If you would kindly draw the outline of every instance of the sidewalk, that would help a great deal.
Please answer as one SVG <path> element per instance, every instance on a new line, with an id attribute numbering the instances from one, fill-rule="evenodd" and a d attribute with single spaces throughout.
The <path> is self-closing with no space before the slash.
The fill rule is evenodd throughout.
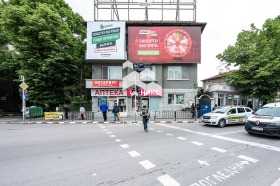
<path id="1" fill-rule="evenodd" d="M 124 118 L 120 118 L 120 121 L 114 121 L 114 119 L 110 117 L 108 117 L 108 121 L 104 122 L 102 117 L 96 117 L 94 121 L 92 120 L 84 119 L 86 120 L 65 120 L 67 119 L 59 120 L 53 120 L 55 121 L 40 119 L 35 119 L 30 121 L 30 119 L 25 119 L 25 122 L 23 122 L 23 118 L 22 117 L 14 116 L 7 116 L 5 117 L 0 117 L 0 123 L 20 124 L 96 124 L 100 123 L 105 124 L 127 124 L 138 123 L 142 123 L 142 118 L 140 117 L 129 116 Z M 194 121 L 194 119 L 187 119 L 175 121 L 170 119 L 157 119 L 155 122 L 153 118 L 149 119 L 149 123 L 199 123 L 200 118 L 196 120 L 198 121 Z"/>

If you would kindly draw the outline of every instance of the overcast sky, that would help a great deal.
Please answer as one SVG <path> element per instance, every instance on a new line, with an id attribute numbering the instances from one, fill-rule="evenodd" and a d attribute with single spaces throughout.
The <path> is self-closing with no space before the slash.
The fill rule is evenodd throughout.
<path id="1" fill-rule="evenodd" d="M 266 1 L 258 0 L 197 0 L 197 22 L 206 22 L 207 24 L 202 34 L 201 64 L 198 65 L 198 82 L 200 86 L 201 84 L 200 80 L 213 76 L 219 73 L 219 68 L 220 62 L 216 57 L 217 54 L 221 53 L 226 49 L 229 44 L 234 45 L 237 36 L 240 31 L 250 29 L 250 24 L 253 23 L 260 29 L 267 18 L 274 18 L 280 14 L 280 0 L 264 0 Z M 65 0 L 75 12 L 79 13 L 83 17 L 85 21 L 93 21 L 93 0 Z"/>

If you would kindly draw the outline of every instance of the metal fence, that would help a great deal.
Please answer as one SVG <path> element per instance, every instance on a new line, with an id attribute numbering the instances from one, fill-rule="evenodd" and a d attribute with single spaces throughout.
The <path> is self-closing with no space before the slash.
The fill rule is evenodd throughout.
<path id="1" fill-rule="evenodd" d="M 190 110 L 179 110 L 175 111 L 171 110 L 165 110 L 161 111 L 157 111 L 154 116 L 154 120 L 156 121 L 156 119 L 175 119 L 175 121 L 178 119 L 190 119 L 192 118 L 192 114 Z"/>

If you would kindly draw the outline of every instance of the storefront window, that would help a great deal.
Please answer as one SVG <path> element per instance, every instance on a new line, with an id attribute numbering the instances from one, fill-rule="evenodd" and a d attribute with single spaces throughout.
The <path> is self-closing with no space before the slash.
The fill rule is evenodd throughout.
<path id="1" fill-rule="evenodd" d="M 169 94 L 168 97 L 168 104 L 184 104 L 184 95 L 182 94 Z"/>

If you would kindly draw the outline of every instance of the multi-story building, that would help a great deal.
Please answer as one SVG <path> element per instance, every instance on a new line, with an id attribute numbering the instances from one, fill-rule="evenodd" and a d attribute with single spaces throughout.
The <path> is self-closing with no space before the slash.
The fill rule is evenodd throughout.
<path id="1" fill-rule="evenodd" d="M 133 21 L 129 20 L 121 21 L 117 20 L 103 21 L 98 20 L 87 23 L 87 60 L 92 63 L 92 79 L 86 79 L 86 88 L 91 89 L 92 103 L 92 111 L 97 112 L 101 101 L 106 101 L 111 109 L 116 101 L 119 104 L 123 112 L 128 112 L 138 110 L 147 105 L 152 111 L 165 110 L 178 110 L 190 106 L 194 101 L 197 89 L 193 86 L 197 83 L 197 64 L 201 62 L 201 35 L 207 23 L 199 23 L 194 20 L 190 21 L 165 21 L 161 20 L 157 21 L 151 21 L 147 20 L 148 15 L 146 14 L 145 21 Z M 152 3 L 146 6 L 154 6 Z"/>

